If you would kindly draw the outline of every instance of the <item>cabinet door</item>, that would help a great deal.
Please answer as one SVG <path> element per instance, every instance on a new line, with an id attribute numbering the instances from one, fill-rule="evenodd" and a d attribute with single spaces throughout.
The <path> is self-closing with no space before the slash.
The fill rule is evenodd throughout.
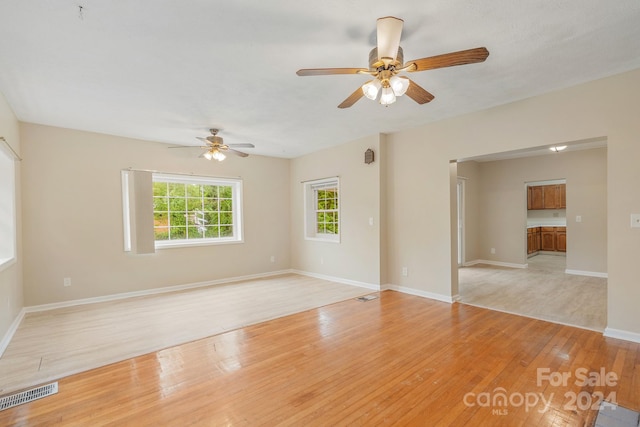
<path id="1" fill-rule="evenodd" d="M 534 247 L 535 251 L 537 251 L 541 250 L 541 231 L 540 227 L 538 227 L 534 229 Z"/>
<path id="2" fill-rule="evenodd" d="M 566 184 L 559 184 L 558 187 L 557 191 L 559 192 L 559 204 L 558 208 L 562 209 L 566 208 Z"/>
<path id="3" fill-rule="evenodd" d="M 555 234 L 556 238 L 556 249 L 557 251 L 566 252 L 566 228 L 564 227 L 557 227 L 556 230 Z"/>
<path id="4" fill-rule="evenodd" d="M 533 186 L 529 187 L 530 193 L 530 199 L 531 201 L 529 210 L 535 210 L 544 209 L 543 196 L 543 186 Z"/>
<path id="5" fill-rule="evenodd" d="M 527 253 L 530 254 L 534 252 L 534 242 L 533 233 L 531 229 L 528 229 L 527 232 Z"/>
<path id="6" fill-rule="evenodd" d="M 556 185 L 544 185 L 543 188 L 543 199 L 544 209 L 556 209 L 560 201 L 556 199 Z"/>
<path id="7" fill-rule="evenodd" d="M 541 250 L 548 251 L 556 251 L 555 244 L 556 239 L 555 232 L 553 227 L 541 227 Z"/>

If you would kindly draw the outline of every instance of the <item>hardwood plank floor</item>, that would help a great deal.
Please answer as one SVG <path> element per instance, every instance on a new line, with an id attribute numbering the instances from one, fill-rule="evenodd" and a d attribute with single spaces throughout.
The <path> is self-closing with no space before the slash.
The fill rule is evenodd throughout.
<path id="1" fill-rule="evenodd" d="M 292 274 L 272 277 L 99 303 L 75 306 L 27 314 L 0 360 L 0 395 L 79 372 L 267 320 L 370 293 L 368 289 Z"/>
<path id="2" fill-rule="evenodd" d="M 596 332 L 460 304 L 452 305 L 386 290 L 376 299 L 364 303 L 353 299 L 239 329 L 60 379 L 59 394 L 1 412 L 0 425 L 134 425 L 215 425 L 236 426 L 253 425 L 434 425 L 582 426 L 594 420 L 591 405 L 602 395 L 630 409 L 640 410 L 640 344 L 606 338 Z M 603 372 L 618 376 L 618 382 L 582 383 L 580 375 Z M 564 374 L 566 382 L 551 380 Z M 547 369 L 548 378 L 542 377 L 540 369 Z"/>

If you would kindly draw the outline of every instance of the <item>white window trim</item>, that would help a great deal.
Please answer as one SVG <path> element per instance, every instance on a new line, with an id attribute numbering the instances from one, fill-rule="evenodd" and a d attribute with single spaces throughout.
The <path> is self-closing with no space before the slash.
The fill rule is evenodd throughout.
<path id="1" fill-rule="evenodd" d="M 0 251 L 0 271 L 3 271 L 17 262 L 17 227 L 16 206 L 17 202 L 16 173 L 15 161 L 20 159 L 14 153 L 9 151 L 10 147 L 0 143 L 0 155 L 2 158 L 0 163 L 8 165 L 5 169 L 3 165 L 2 178 L 2 188 L 0 188 L 3 209 L 8 207 L 8 216 L 2 219 L 2 229 L 0 230 L 3 234 L 6 232 L 8 236 L 2 236 L 5 246 L 8 240 L 8 245 Z"/>
<path id="2" fill-rule="evenodd" d="M 241 179 L 227 178 L 220 178 L 200 176 L 192 176 L 153 172 L 153 182 L 164 182 L 202 184 L 209 185 L 222 185 L 226 184 L 231 186 L 233 191 L 232 200 L 232 207 L 234 230 L 234 236 L 226 238 L 192 239 L 155 241 L 155 249 L 165 249 L 185 247 L 205 246 L 244 243 L 244 232 L 243 234 L 244 221 L 242 209 L 242 185 L 243 183 Z"/>
<path id="3" fill-rule="evenodd" d="M 333 243 L 340 243 L 342 230 L 341 197 L 340 181 L 339 177 L 327 178 L 303 182 L 304 202 L 304 236 L 305 240 L 326 242 Z M 314 189 L 328 184 L 335 184 L 338 190 L 338 234 L 327 234 L 317 233 L 316 212 L 316 201 L 314 195 Z"/>

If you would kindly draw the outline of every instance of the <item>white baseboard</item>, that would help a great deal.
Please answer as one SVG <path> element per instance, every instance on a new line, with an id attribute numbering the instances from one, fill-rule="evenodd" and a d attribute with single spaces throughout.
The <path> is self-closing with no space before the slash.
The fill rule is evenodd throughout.
<path id="1" fill-rule="evenodd" d="M 604 332 L 604 336 L 607 337 L 624 340 L 633 342 L 640 343 L 640 333 L 631 332 L 607 327 Z"/>
<path id="2" fill-rule="evenodd" d="M 26 312 L 25 308 L 22 308 L 10 326 L 7 332 L 4 336 L 0 342 L 0 358 L 8 346 L 19 326 L 24 317 Z"/>
<path id="3" fill-rule="evenodd" d="M 608 273 L 596 272 L 586 271 L 567 269 L 565 271 L 566 274 L 575 275 L 586 276 L 604 278 L 608 278 Z"/>
<path id="4" fill-rule="evenodd" d="M 290 273 L 298 274 L 304 276 L 335 282 L 364 288 L 376 291 L 381 291 L 381 286 L 374 284 L 337 277 L 316 273 L 297 270 L 290 270 Z"/>
<path id="5" fill-rule="evenodd" d="M 489 265 L 505 267 L 514 268 L 518 268 L 523 269 L 528 267 L 528 264 L 521 264 L 501 262 L 499 261 L 484 260 L 478 259 L 480 260 L 476 260 L 463 263 L 465 267 L 472 266 L 479 264 L 485 264 Z"/>
<path id="6" fill-rule="evenodd" d="M 24 309 L 26 313 L 43 311 L 80 305 L 105 302 L 135 297 L 159 294 L 184 290 L 216 285 L 263 278 L 292 273 L 292 270 L 282 270 L 278 271 L 235 277 L 195 283 L 143 290 L 82 299 L 79 299 L 55 303 L 26 307 Z"/>
<path id="7" fill-rule="evenodd" d="M 448 303 L 451 304 L 455 301 L 456 296 L 451 296 L 429 292 L 407 287 L 390 284 L 385 284 L 384 289 L 396 291 L 407 294 L 426 298 Z"/>

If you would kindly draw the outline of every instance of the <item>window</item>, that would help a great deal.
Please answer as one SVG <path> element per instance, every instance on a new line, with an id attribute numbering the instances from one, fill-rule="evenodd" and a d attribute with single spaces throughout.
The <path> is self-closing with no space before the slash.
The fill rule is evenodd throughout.
<path id="1" fill-rule="evenodd" d="M 13 155 L 3 145 L 0 140 L 0 269 L 9 265 L 15 260 L 16 250 L 16 229 L 15 206 L 15 167 Z"/>
<path id="2" fill-rule="evenodd" d="M 339 201 L 339 178 L 326 179 L 306 182 L 304 185 L 305 205 L 305 239 L 340 242 Z"/>
<path id="3" fill-rule="evenodd" d="M 241 180 L 162 174 L 154 173 L 152 178 L 153 184 L 153 225 L 156 247 L 162 247 L 182 245 L 205 244 L 242 241 L 241 206 Z"/>

